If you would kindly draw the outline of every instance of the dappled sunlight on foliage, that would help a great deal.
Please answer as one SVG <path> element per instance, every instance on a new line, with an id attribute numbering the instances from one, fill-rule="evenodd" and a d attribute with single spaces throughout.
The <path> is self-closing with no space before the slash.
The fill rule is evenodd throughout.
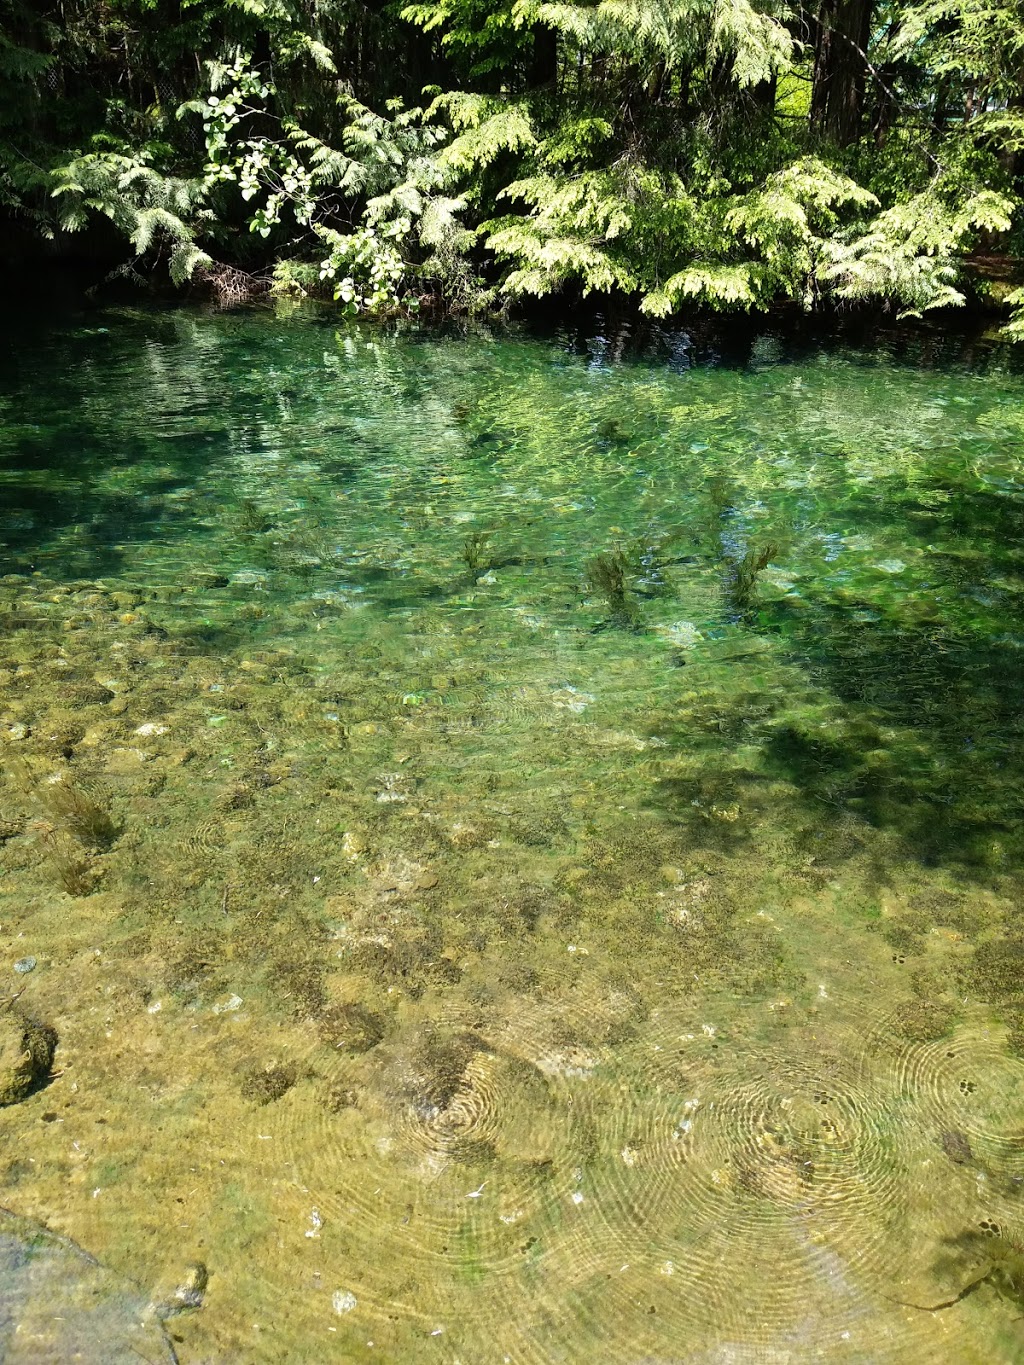
<path id="1" fill-rule="evenodd" d="M 59 25 L 35 24 L 10 0 L 0 11 L 0 58 L 16 98 L 0 106 L 0 204 L 24 228 L 62 239 L 100 214 L 118 231 L 139 278 L 158 264 L 178 286 L 228 268 L 273 276 L 278 292 L 332 296 L 347 312 L 481 312 L 529 297 L 578 292 L 625 297 L 656 318 L 688 309 L 743 310 L 868 305 L 916 315 L 981 298 L 1014 309 L 1014 295 L 964 266 L 979 250 L 1013 256 L 1018 244 L 1024 129 L 1020 14 L 1016 0 L 951 5 L 945 0 L 813 0 L 791 9 L 769 0 L 605 0 L 581 2 L 430 0 L 361 12 L 338 0 L 307 13 L 255 0 L 166 22 L 140 0 Z"/>

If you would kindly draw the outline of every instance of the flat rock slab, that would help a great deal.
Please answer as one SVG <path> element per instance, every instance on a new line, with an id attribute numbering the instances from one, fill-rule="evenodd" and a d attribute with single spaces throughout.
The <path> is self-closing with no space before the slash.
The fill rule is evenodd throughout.
<path id="1" fill-rule="evenodd" d="M 119 1365 L 124 1362 L 172 1365 L 178 1360 L 161 1322 L 156 1319 L 145 1291 L 106 1268 L 74 1242 L 0 1208 L 0 1360 L 6 1365 L 49 1365 L 56 1362 L 75 1362 L 81 1365 Z"/>

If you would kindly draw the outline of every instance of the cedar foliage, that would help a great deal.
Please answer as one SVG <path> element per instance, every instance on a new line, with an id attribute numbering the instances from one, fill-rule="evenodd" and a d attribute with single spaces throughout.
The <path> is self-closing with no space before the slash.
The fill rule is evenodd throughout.
<path id="1" fill-rule="evenodd" d="M 913 313 L 964 302 L 964 260 L 978 248 L 1017 253 L 1024 174 L 1024 0 L 736 0 L 425 0 L 365 5 L 346 0 L 200 0 L 180 9 L 161 0 L 73 0 L 58 7 L 0 0 L 0 215 L 7 230 L 49 237 L 65 250 L 69 235 L 105 219 L 124 243 L 127 270 L 165 269 L 178 286 L 225 269 L 272 270 L 278 291 L 328 294 L 351 312 L 432 306 L 460 312 L 565 290 L 624 294 L 659 318 L 687 305 L 758 310 L 788 299 L 805 308 L 868 301 Z M 1018 310 L 1008 332 L 1024 337 L 1024 290 L 1007 298 Z"/>

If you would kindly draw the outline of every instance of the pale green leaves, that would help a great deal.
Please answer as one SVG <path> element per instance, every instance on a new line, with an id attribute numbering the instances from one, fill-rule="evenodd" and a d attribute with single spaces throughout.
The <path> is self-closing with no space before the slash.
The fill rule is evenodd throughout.
<path id="1" fill-rule="evenodd" d="M 1003 330 L 1003 334 L 1013 341 L 1018 342 L 1024 342 L 1024 287 L 1014 291 L 1007 296 L 1006 303 L 1012 308 L 1011 318 Z"/>
<path id="2" fill-rule="evenodd" d="M 895 301 L 905 314 L 917 314 L 930 308 L 961 305 L 965 296 L 954 286 L 957 277 L 956 258 L 979 229 L 1002 233 L 1009 229 L 1012 204 L 1007 197 L 985 189 L 964 197 L 960 202 L 948 203 L 937 185 L 879 214 L 861 233 L 833 244 L 826 276 L 841 298 L 853 300 L 876 298 Z"/>
<path id="3" fill-rule="evenodd" d="M 65 231 L 75 231 L 84 226 L 90 209 L 105 216 L 127 237 L 138 257 L 165 245 L 168 252 L 168 265 L 174 284 L 184 284 L 200 264 L 208 264 L 210 257 L 195 244 L 196 228 L 210 216 L 204 204 L 204 182 L 163 175 L 151 165 L 147 154 L 103 152 L 79 156 L 54 172 L 52 195 L 62 206 L 61 225 Z"/>
<path id="4" fill-rule="evenodd" d="M 535 146 L 537 139 L 528 113 L 524 105 L 459 92 L 438 96 L 427 112 L 428 117 L 444 111 L 451 120 L 457 135 L 437 157 L 437 165 L 450 184 L 461 174 L 482 169 L 504 152 L 522 152 Z"/>
<path id="5" fill-rule="evenodd" d="M 587 52 L 605 52 L 663 61 L 669 69 L 679 66 L 711 63 L 723 58 L 732 62 L 733 79 L 742 87 L 761 83 L 790 65 L 794 42 L 783 22 L 787 12 L 781 5 L 758 8 L 748 0 L 602 0 L 595 6 L 564 3 L 540 4 L 538 18 Z"/>
<path id="6" fill-rule="evenodd" d="M 740 87 L 750 87 L 770 80 L 774 74 L 787 71 L 791 61 L 794 43 L 788 30 L 774 15 L 757 10 L 748 0 L 717 0 L 712 9 L 711 38 L 711 52 L 725 56 L 732 55 L 733 78 Z"/>
<path id="7" fill-rule="evenodd" d="M 793 259 L 799 270 L 811 268 L 822 239 L 838 227 L 844 210 L 869 208 L 878 205 L 875 196 L 816 158 L 805 158 L 768 177 L 760 189 L 731 201 L 725 213 L 725 225 L 739 240 L 755 250 L 768 264 L 779 265 L 786 258 Z"/>
<path id="8" fill-rule="evenodd" d="M 636 288 L 637 278 L 626 252 L 613 250 L 617 239 L 629 237 L 646 187 L 624 174 L 603 170 L 568 176 L 537 175 L 513 183 L 501 192 L 498 198 L 521 201 L 530 209 L 529 216 L 499 218 L 484 225 L 487 246 L 500 258 L 517 264 L 502 286 L 508 294 L 547 294 L 571 279 L 578 279 L 586 292 Z"/>
<path id="9" fill-rule="evenodd" d="M 748 307 L 757 301 L 756 272 L 750 264 L 696 263 L 670 277 L 664 284 L 648 292 L 641 303 L 641 310 L 651 316 L 662 317 L 669 315 L 684 301 L 699 301 L 715 310 Z"/>
<path id="10" fill-rule="evenodd" d="M 212 264 L 210 256 L 188 238 L 173 241 L 168 264 L 169 273 L 173 284 L 180 287 L 189 282 L 198 268 Z"/>
<path id="11" fill-rule="evenodd" d="M 640 292 L 642 310 L 663 317 L 686 301 L 697 301 L 714 308 L 745 308 L 786 295 L 810 304 L 831 236 L 850 215 L 877 205 L 873 195 L 816 159 L 802 159 L 768 178 L 759 189 L 747 195 L 694 199 L 679 181 L 623 162 L 614 167 L 568 175 L 541 174 L 514 182 L 498 196 L 526 204 L 528 215 L 485 223 L 488 248 L 517 266 L 503 286 L 510 292 L 548 293 L 570 279 L 580 280 L 585 291 L 615 288 Z"/>
<path id="12" fill-rule="evenodd" d="M 546 294 L 575 279 L 586 292 L 614 289 L 638 293 L 641 311 L 661 318 L 692 301 L 716 309 L 763 307 L 786 297 L 810 310 L 827 297 L 895 303 L 905 314 L 964 302 L 956 286 L 956 261 L 980 229 L 1001 234 L 1009 228 L 1012 203 L 1007 197 L 985 189 L 957 196 L 938 183 L 911 200 L 882 211 L 874 194 L 817 158 L 802 158 L 770 176 L 748 194 L 690 198 L 682 185 L 626 165 L 572 174 L 543 173 L 511 183 L 498 197 L 523 203 L 526 214 L 485 223 L 487 247 L 513 267 L 502 285 L 509 294 Z M 1024 322 L 1017 320 L 1016 329 L 1024 337 Z"/>
<path id="13" fill-rule="evenodd" d="M 317 227 L 317 234 L 330 250 L 320 266 L 320 279 L 332 286 L 334 298 L 353 313 L 367 310 L 379 313 L 396 306 L 400 301 L 406 266 L 397 242 L 408 233 L 409 223 L 393 224 L 389 230 L 383 232 L 373 227 L 362 227 L 347 235 L 325 227 Z"/>

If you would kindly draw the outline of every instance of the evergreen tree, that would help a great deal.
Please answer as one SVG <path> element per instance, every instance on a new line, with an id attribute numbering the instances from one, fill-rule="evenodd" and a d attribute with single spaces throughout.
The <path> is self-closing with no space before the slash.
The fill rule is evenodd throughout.
<path id="1" fill-rule="evenodd" d="M 200 0 L 183 8 L 158 0 L 73 1 L 51 11 L 23 0 L 0 0 L 0 212 L 8 234 L 31 231 L 64 247 L 69 234 L 104 220 L 125 244 L 133 270 L 167 269 L 177 284 L 225 269 L 274 272 L 276 289 L 333 294 L 346 309 L 388 310 L 424 302 L 460 310 L 569 288 L 626 294 L 648 313 L 664 316 L 691 301 L 719 309 L 869 300 L 914 312 L 964 301 L 965 262 L 979 245 L 1013 255 L 1024 179 L 1024 0 L 816 0 L 793 11 L 778 0 L 428 0 L 357 4 L 350 0 Z"/>

